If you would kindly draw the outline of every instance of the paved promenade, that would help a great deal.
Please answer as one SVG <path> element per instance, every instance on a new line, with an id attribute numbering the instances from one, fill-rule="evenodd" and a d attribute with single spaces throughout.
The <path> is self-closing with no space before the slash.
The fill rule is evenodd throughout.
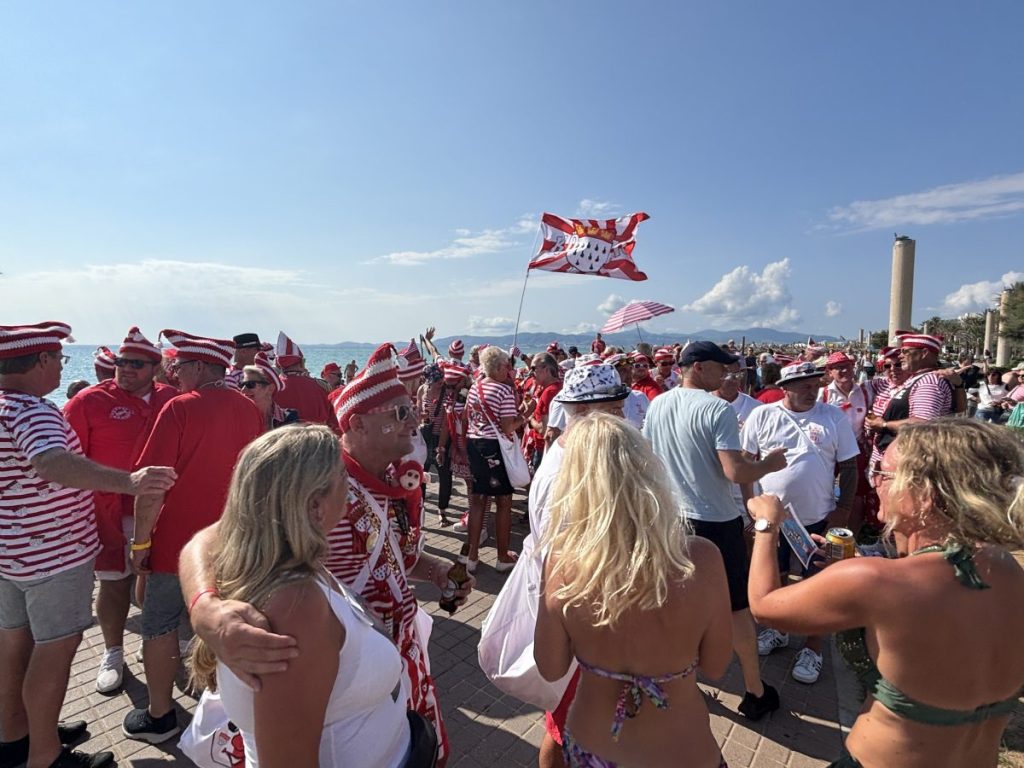
<path id="1" fill-rule="evenodd" d="M 437 608 L 436 595 L 423 591 L 424 606 L 436 617 L 430 647 L 432 665 L 450 735 L 453 755 L 449 765 L 460 768 L 513 768 L 536 765 L 537 749 L 544 731 L 541 713 L 492 687 L 475 663 L 479 628 L 505 577 L 492 569 L 495 558 L 493 540 L 482 552 L 476 591 L 471 601 L 451 617 Z M 842 669 L 835 670 L 828 648 L 821 678 L 813 687 L 794 682 L 788 674 L 796 651 L 792 646 L 762 660 L 763 678 L 780 690 L 782 709 L 759 723 L 751 723 L 735 713 L 743 692 L 739 670 L 735 664 L 717 685 L 701 683 L 710 708 L 712 729 L 720 743 L 731 768 L 809 768 L 826 765 L 838 755 L 841 742 L 840 722 L 852 722 L 857 691 Z M 157 747 L 125 739 L 120 726 L 126 711 L 146 701 L 143 667 L 133 657 L 142 643 L 136 634 L 138 614 L 133 610 L 126 642 L 127 665 L 124 690 L 114 695 L 101 695 L 94 690 L 95 673 L 104 649 L 98 626 L 87 632 L 74 664 L 63 717 L 86 719 L 90 724 L 90 739 L 81 749 L 114 751 L 120 766 L 190 765 L 171 742 Z M 427 551 L 454 559 L 465 535 L 438 527 L 433 505 L 435 486 L 431 486 L 427 506 L 428 528 Z M 180 724 L 186 725 L 195 706 L 195 699 L 175 689 Z M 516 549 L 525 530 L 518 524 L 513 527 Z M 525 500 L 517 494 L 516 508 L 525 512 Z M 458 496 L 453 501 L 461 513 L 465 500 Z"/>

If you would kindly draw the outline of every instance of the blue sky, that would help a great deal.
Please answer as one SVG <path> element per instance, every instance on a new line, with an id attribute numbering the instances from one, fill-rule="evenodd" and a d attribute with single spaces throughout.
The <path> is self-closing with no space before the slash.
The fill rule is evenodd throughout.
<path id="1" fill-rule="evenodd" d="M 894 231 L 917 239 L 914 320 L 982 309 L 1005 280 L 1024 279 L 1023 5 L 1016 3 L 548 3 L 524 2 L 59 3 L 3 5 L 0 19 L 0 323 L 65 319 L 81 342 L 116 342 L 133 323 L 152 335 L 167 326 L 218 336 L 251 329 L 272 338 L 280 328 L 304 343 L 403 338 L 433 323 L 442 335 L 510 331 L 541 211 L 600 217 L 646 210 L 633 257 L 651 279 L 644 283 L 533 272 L 522 316 L 527 330 L 590 330 L 622 301 L 649 297 L 679 310 L 649 324 L 653 331 L 760 325 L 848 336 L 887 324 L 890 253 Z"/>

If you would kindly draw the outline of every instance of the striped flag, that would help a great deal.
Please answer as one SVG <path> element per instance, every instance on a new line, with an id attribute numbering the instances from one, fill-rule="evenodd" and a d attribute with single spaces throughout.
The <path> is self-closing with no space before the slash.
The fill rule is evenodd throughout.
<path id="1" fill-rule="evenodd" d="M 636 268 L 632 258 L 632 252 L 635 245 L 635 232 L 639 223 L 650 218 L 646 213 L 638 212 L 629 216 L 601 221 L 593 220 L 566 219 L 551 213 L 544 213 L 541 222 L 543 240 L 540 251 L 529 264 L 528 269 L 538 269 L 565 273 L 586 274 L 638 281 L 647 280 L 647 275 Z"/>

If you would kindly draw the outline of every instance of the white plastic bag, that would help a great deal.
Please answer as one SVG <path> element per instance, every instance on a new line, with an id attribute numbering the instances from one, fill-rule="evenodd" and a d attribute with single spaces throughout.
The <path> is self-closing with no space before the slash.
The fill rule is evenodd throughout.
<path id="1" fill-rule="evenodd" d="M 498 430 L 498 441 L 508 479 L 513 488 L 524 488 L 532 481 L 529 466 L 516 440 L 508 438 Z"/>
<path id="2" fill-rule="evenodd" d="M 219 768 L 223 766 L 235 767 L 245 765 L 244 747 L 241 732 L 230 721 L 221 701 L 219 694 L 204 690 L 195 710 L 192 722 L 182 735 L 178 743 L 179 749 L 200 768 Z"/>
<path id="3" fill-rule="evenodd" d="M 540 675 L 534 660 L 534 638 L 537 616 L 542 563 L 531 551 L 520 557 L 498 595 L 482 625 L 478 653 L 480 667 L 495 686 L 504 692 L 547 711 L 553 711 L 561 700 L 577 667 L 577 661 L 573 661 L 567 674 L 558 681 L 549 682 Z"/>

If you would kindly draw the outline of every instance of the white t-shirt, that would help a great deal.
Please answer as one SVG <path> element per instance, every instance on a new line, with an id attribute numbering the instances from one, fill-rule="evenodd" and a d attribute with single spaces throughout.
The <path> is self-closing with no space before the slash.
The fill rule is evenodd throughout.
<path id="1" fill-rule="evenodd" d="M 553 400 L 550 406 L 548 414 L 547 425 L 550 428 L 557 429 L 563 433 L 566 425 L 567 417 L 566 412 L 561 402 L 557 400 Z"/>
<path id="2" fill-rule="evenodd" d="M 1007 396 L 1007 388 L 1001 384 L 994 385 L 982 383 L 979 384 L 978 391 L 979 409 L 988 410 L 994 410 L 993 402 L 1003 399 Z"/>
<path id="3" fill-rule="evenodd" d="M 871 409 L 874 398 L 874 389 L 867 384 L 858 383 L 854 385 L 848 397 L 841 391 L 834 382 L 830 383 L 820 391 L 818 399 L 837 407 L 845 413 L 855 434 L 859 438 L 864 435 L 864 423 L 867 414 Z"/>
<path id="4" fill-rule="evenodd" d="M 786 409 L 781 401 L 754 410 L 746 421 L 741 437 L 743 449 L 749 453 L 762 456 L 776 448 L 785 448 L 788 465 L 783 470 L 765 475 L 760 482 L 764 493 L 777 495 L 784 504 L 791 504 L 799 520 L 806 526 L 819 522 L 835 509 L 834 481 L 836 464 L 856 457 L 859 453 L 857 442 L 845 413 L 835 406 L 818 402 L 808 411 L 796 412 Z"/>
<path id="5" fill-rule="evenodd" d="M 736 414 L 742 443 L 742 437 L 744 425 L 751 412 L 755 409 L 765 404 L 741 391 L 733 401 L 729 402 Z M 733 482 L 732 494 L 740 513 L 746 516 L 747 512 L 739 484 Z M 761 494 L 760 483 L 754 483 L 752 492 L 755 496 Z"/>

